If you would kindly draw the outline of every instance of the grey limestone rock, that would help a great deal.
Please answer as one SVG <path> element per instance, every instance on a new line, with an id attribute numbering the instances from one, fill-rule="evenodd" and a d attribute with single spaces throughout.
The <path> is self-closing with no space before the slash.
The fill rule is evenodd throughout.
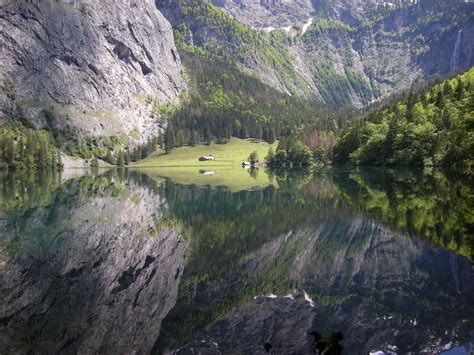
<path id="1" fill-rule="evenodd" d="M 180 73 L 181 63 L 174 41 L 171 25 L 162 15 L 151 0 L 117 1 L 110 0 L 100 1 L 56 1 L 50 0 L 32 1 L 0 0 L 0 81 L 8 80 L 12 82 L 19 100 L 21 99 L 28 117 L 35 118 L 44 105 L 53 106 L 56 113 L 70 124 L 96 135 L 126 134 L 135 128 L 142 135 L 147 135 L 147 129 L 158 132 L 160 128 L 147 108 L 146 97 L 152 97 L 164 103 L 175 99 L 184 85 Z"/>

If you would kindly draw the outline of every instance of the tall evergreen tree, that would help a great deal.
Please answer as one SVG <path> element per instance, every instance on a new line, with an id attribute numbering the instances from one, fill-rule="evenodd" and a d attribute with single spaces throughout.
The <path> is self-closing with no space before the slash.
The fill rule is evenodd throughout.
<path id="1" fill-rule="evenodd" d="M 120 167 L 123 167 L 125 164 L 124 155 L 122 150 L 121 150 L 118 155 L 117 161 L 117 165 Z"/>

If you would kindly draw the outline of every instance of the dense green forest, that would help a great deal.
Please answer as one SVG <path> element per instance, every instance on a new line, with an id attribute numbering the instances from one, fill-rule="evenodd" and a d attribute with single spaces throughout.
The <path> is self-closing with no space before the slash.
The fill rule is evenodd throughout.
<path id="1" fill-rule="evenodd" d="M 0 169 L 17 169 L 34 168 L 61 169 L 63 165 L 61 161 L 60 151 L 70 155 L 91 161 L 91 167 L 99 167 L 99 159 L 113 165 L 124 166 L 146 157 L 154 151 L 158 145 L 163 144 L 162 136 L 151 138 L 144 144 L 132 148 L 128 148 L 128 139 L 116 136 L 104 137 L 82 136 L 79 131 L 71 127 L 59 129 L 51 125 L 40 130 L 29 128 L 15 119 L 13 122 L 0 125 Z M 47 115 L 55 115 L 48 111 Z"/>
<path id="2" fill-rule="evenodd" d="M 299 127 L 307 131 L 338 131 L 355 113 L 350 109 L 336 110 L 316 102 L 286 95 L 262 83 L 258 78 L 245 72 L 234 64 L 218 61 L 212 61 L 194 53 L 181 51 L 183 62 L 187 68 L 193 69 L 190 73 L 191 90 L 183 97 L 179 106 L 169 106 L 159 107 L 160 112 L 168 122 L 168 128 L 165 135 L 165 146 L 167 151 L 182 145 L 192 145 L 213 140 L 224 143 L 231 137 L 263 139 L 271 143 L 281 136 L 289 136 L 291 132 Z"/>
<path id="3" fill-rule="evenodd" d="M 431 89 L 419 91 L 411 90 L 400 100 L 389 104 L 382 108 L 370 112 L 366 118 L 353 124 L 344 131 L 337 141 L 333 151 L 333 162 L 337 164 L 349 164 L 371 166 L 442 166 L 473 167 L 474 163 L 474 68 L 467 72 L 433 86 Z"/>
<path id="4" fill-rule="evenodd" d="M 0 127 L 0 169 L 62 169 L 62 164 L 59 150 L 53 145 L 53 141 L 47 131 L 41 130 L 27 130 L 21 125 L 14 125 L 2 124 Z"/>
<path id="5" fill-rule="evenodd" d="M 294 136 L 288 138 L 282 137 L 279 142 L 275 153 L 271 147 L 266 160 L 268 167 L 276 169 L 298 167 L 306 167 L 312 165 L 314 161 L 313 158 L 313 153 L 308 146 L 305 145 L 301 140 Z"/>
<path id="6" fill-rule="evenodd" d="M 160 106 L 160 112 L 168 122 L 168 127 L 165 137 L 165 147 L 168 152 L 175 147 L 200 143 L 208 143 L 212 140 L 224 143 L 231 137 L 263 139 L 271 143 L 280 136 L 288 136 L 297 128 L 303 128 L 306 132 L 319 131 L 338 131 L 354 113 L 349 107 L 338 112 L 334 108 L 323 105 L 306 93 L 307 85 L 295 69 L 288 48 L 292 38 L 282 31 L 274 31 L 270 34 L 254 30 L 231 17 L 222 10 L 206 1 L 186 0 L 173 1 L 159 0 L 156 5 L 170 20 L 175 30 L 175 37 L 188 78 L 190 89 L 181 99 L 179 106 Z M 269 70 L 285 85 L 288 92 L 284 93 L 263 82 L 261 78 L 254 73 L 253 69 L 261 73 Z"/>

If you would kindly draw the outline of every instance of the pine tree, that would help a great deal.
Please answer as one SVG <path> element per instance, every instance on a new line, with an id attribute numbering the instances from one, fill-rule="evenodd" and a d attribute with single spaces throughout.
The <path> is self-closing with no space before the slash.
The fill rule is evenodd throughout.
<path id="1" fill-rule="evenodd" d="M 174 131 L 172 127 L 168 127 L 168 128 L 165 134 L 165 139 L 164 141 L 165 145 L 165 149 L 166 153 L 170 153 L 172 149 L 173 149 L 175 144 L 175 140 Z"/>
<path id="2" fill-rule="evenodd" d="M 36 160 L 36 166 L 41 169 L 44 169 L 50 166 L 50 158 L 49 153 L 47 148 L 43 142 L 41 142 L 36 152 L 36 157 L 35 162 Z"/>
<path id="3" fill-rule="evenodd" d="M 17 154 L 19 162 L 24 163 L 25 159 L 25 145 L 23 137 L 21 136 L 17 144 Z"/>
<path id="4" fill-rule="evenodd" d="M 270 165 L 274 162 L 275 156 L 275 155 L 274 151 L 272 147 L 270 147 L 268 153 L 267 152 L 266 162 L 269 166 Z"/>
<path id="5" fill-rule="evenodd" d="M 10 134 L 5 137 L 3 149 L 3 159 L 7 164 L 10 168 L 14 166 L 15 158 L 15 147 L 13 138 Z"/>
<path id="6" fill-rule="evenodd" d="M 206 145 L 210 145 L 212 142 L 212 136 L 211 131 L 209 127 L 207 127 L 207 129 L 205 131 L 204 140 L 206 144 Z"/>
<path id="7" fill-rule="evenodd" d="M 120 167 L 123 167 L 125 164 L 123 151 L 121 150 L 118 155 L 117 161 L 117 165 Z"/>
<path id="8" fill-rule="evenodd" d="M 443 96 L 444 94 L 445 98 L 448 98 L 452 97 L 453 91 L 452 87 L 449 81 L 445 81 L 443 85 Z"/>
<path id="9" fill-rule="evenodd" d="M 25 150 L 26 164 L 28 168 L 32 168 L 36 166 L 35 156 L 36 144 L 33 133 L 29 132 L 27 135 L 26 145 Z"/>
<path id="10" fill-rule="evenodd" d="M 190 143 L 193 147 L 194 146 L 199 143 L 199 136 L 197 131 L 195 130 L 193 130 L 191 135 L 191 139 Z"/>
<path id="11" fill-rule="evenodd" d="M 61 153 L 58 151 L 56 154 L 56 168 L 60 170 L 62 170 L 64 166 L 62 162 Z"/>
<path id="12" fill-rule="evenodd" d="M 259 124 L 257 124 L 255 132 L 255 137 L 253 138 L 262 139 L 262 126 Z"/>
<path id="13" fill-rule="evenodd" d="M 269 130 L 268 140 L 267 140 L 270 144 L 274 143 L 274 142 L 276 139 L 275 129 L 272 127 L 270 127 Z"/>
<path id="14" fill-rule="evenodd" d="M 461 100 L 463 98 L 464 90 L 464 86 L 463 82 L 461 78 L 459 78 L 457 82 L 457 84 L 455 92 L 455 97 L 457 100 Z"/>
<path id="15" fill-rule="evenodd" d="M 124 163 L 125 165 L 129 165 L 130 163 L 130 157 L 128 152 L 126 150 L 124 153 Z"/>

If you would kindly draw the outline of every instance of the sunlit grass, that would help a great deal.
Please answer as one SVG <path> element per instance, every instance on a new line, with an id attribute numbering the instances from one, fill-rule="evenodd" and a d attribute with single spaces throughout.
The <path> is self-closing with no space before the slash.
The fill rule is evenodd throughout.
<path id="1" fill-rule="evenodd" d="M 225 144 L 219 144 L 213 143 L 209 145 L 200 144 L 193 147 L 188 146 L 179 148 L 174 150 L 169 154 L 162 154 L 151 156 L 136 163 L 133 167 L 194 167 L 209 168 L 227 166 L 240 166 L 242 161 L 246 161 L 251 152 L 257 151 L 261 162 L 266 156 L 271 145 L 266 142 L 253 140 L 249 139 L 245 140 L 236 138 L 231 138 L 229 143 Z M 212 155 L 217 159 L 214 161 L 200 162 L 198 157 Z M 272 145 L 276 149 L 277 142 Z"/>
<path id="2" fill-rule="evenodd" d="M 163 177 L 172 179 L 174 182 L 188 185 L 209 186 L 216 187 L 220 186 L 229 188 L 233 192 L 244 190 L 260 189 L 270 185 L 276 186 L 276 182 L 262 169 L 247 170 L 242 168 L 241 163 L 246 160 L 251 152 L 258 151 L 260 162 L 264 160 L 271 145 L 265 142 L 253 140 L 244 140 L 236 138 L 232 138 L 229 143 L 225 144 L 198 145 L 193 147 L 182 147 L 174 150 L 169 154 L 162 154 L 151 156 L 135 164 L 135 168 L 152 177 Z M 213 155 L 216 160 L 203 162 L 199 161 L 199 157 Z M 272 147 L 276 148 L 277 142 Z"/>

